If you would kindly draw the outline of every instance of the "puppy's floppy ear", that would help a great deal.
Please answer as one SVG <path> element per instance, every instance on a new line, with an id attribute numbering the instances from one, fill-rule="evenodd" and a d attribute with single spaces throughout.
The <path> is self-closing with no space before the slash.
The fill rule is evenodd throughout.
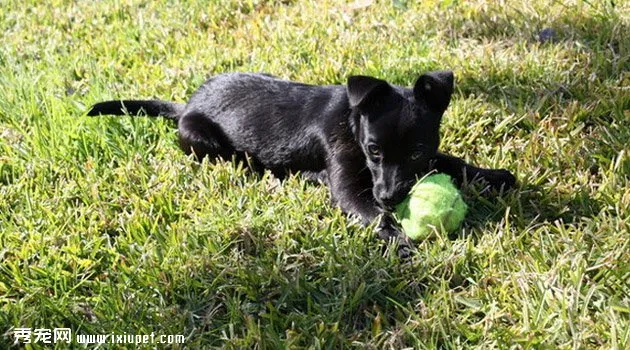
<path id="1" fill-rule="evenodd" d="M 371 77 L 365 76 L 349 76 L 347 83 L 347 90 L 349 102 L 351 107 L 354 108 L 363 106 L 372 99 L 387 93 L 391 90 L 391 86 L 386 81 Z"/>
<path id="2" fill-rule="evenodd" d="M 452 71 L 433 71 L 425 74 L 419 77 L 414 86 L 414 97 L 418 100 L 424 100 L 428 107 L 436 111 L 441 112 L 445 111 L 449 104 L 454 87 L 454 76 Z"/>

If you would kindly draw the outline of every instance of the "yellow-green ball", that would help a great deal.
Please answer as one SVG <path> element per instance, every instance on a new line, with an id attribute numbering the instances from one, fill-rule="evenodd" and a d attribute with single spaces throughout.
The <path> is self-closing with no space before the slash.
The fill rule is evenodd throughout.
<path id="1" fill-rule="evenodd" d="M 396 218 L 401 225 L 406 235 L 412 239 L 417 240 L 426 237 L 433 232 L 449 233 L 459 228 L 467 212 L 467 206 L 458 190 L 454 185 L 447 174 L 436 174 L 425 177 L 416 183 L 405 200 L 396 206 L 395 214 Z"/>

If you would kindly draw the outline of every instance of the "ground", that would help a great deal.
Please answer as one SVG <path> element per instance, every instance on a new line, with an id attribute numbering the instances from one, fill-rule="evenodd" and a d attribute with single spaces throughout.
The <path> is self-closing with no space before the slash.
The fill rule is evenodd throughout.
<path id="1" fill-rule="evenodd" d="M 13 343 L 16 328 L 69 328 L 77 334 L 184 334 L 186 347 L 264 348 L 546 348 L 628 348 L 630 344 L 630 74 L 630 4 L 626 1 L 376 1 L 113 1 L 3 1 L 0 21 L 0 348 Z M 443 150 L 483 166 L 507 168 L 517 174 L 518 186 L 513 192 L 488 195 L 475 183 L 462 189 L 470 210 L 463 227 L 449 237 L 436 234 L 417 244 L 417 252 L 410 261 L 400 261 L 392 251 L 383 252 L 372 227 L 366 229 L 331 205 L 327 190 L 292 177 L 281 183 L 268 174 L 260 177 L 233 163 L 198 164 L 178 151 L 174 124 L 160 119 L 121 117 L 85 117 L 90 104 L 112 98 L 155 98 L 183 102 L 209 75 L 230 71 L 261 71 L 312 84 L 343 84 L 350 74 L 371 75 L 409 86 L 421 72 L 449 68 L 456 74 L 456 91 L 441 128 Z"/>

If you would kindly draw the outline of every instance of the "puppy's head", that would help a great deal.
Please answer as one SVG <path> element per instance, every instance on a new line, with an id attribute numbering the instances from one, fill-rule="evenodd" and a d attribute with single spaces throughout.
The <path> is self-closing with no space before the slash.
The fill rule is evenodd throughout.
<path id="1" fill-rule="evenodd" d="M 357 112 L 358 120 L 356 124 L 358 137 L 373 179 L 373 193 L 375 198 L 383 208 L 390 209 L 405 197 L 415 182 L 417 176 L 421 176 L 429 170 L 431 161 L 437 152 L 439 141 L 439 127 L 442 116 L 450 101 L 453 90 L 454 74 L 450 70 L 426 73 L 418 78 L 412 90 L 393 86 L 382 80 L 364 76 L 353 76 L 348 79 L 347 89 L 350 106 Z"/>

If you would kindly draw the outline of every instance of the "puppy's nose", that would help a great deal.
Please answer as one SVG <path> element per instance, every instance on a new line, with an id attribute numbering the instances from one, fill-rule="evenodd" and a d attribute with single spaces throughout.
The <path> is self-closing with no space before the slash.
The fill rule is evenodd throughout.
<path id="1" fill-rule="evenodd" d="M 405 194 L 400 192 L 396 193 L 391 192 L 393 193 L 386 193 L 379 196 L 378 200 L 381 205 L 384 209 L 391 210 L 404 199 L 405 195 Z"/>

